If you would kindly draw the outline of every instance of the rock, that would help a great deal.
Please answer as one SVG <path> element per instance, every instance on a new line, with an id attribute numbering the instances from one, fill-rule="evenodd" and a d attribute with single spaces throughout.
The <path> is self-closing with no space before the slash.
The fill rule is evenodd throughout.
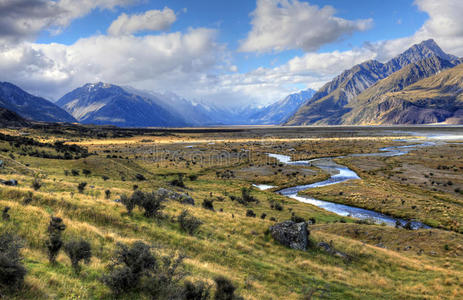
<path id="1" fill-rule="evenodd" d="M 0 168 L 3 168 L 4 164 L 3 160 L 0 160 Z"/>
<path id="2" fill-rule="evenodd" d="M 326 252 L 331 255 L 339 257 L 343 259 L 345 259 L 350 260 L 351 258 L 348 254 L 338 251 L 332 246 L 331 241 L 330 244 L 329 244 L 325 242 L 320 242 L 318 245 L 318 246 L 321 250 Z"/>
<path id="3" fill-rule="evenodd" d="M 307 250 L 309 241 L 308 242 L 308 237 L 310 233 L 307 228 L 307 223 L 303 222 L 299 223 L 289 220 L 274 225 L 269 228 L 271 234 L 274 239 L 283 245 L 290 248 L 298 250 Z"/>
<path id="4" fill-rule="evenodd" d="M 18 184 L 19 183 L 15 180 L 14 179 L 10 180 L 6 180 L 8 181 L 2 180 L 0 180 L 0 184 L 1 183 L 8 186 L 17 186 Z"/>
<path id="5" fill-rule="evenodd" d="M 195 203 L 194 199 L 190 196 L 186 194 L 180 193 L 162 188 L 159 188 L 156 193 L 160 196 L 162 197 L 171 199 L 179 202 L 184 204 L 195 205 Z"/>

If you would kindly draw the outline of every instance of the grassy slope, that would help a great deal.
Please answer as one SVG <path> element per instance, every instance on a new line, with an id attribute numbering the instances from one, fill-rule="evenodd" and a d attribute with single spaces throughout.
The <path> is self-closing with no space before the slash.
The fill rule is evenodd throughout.
<path id="1" fill-rule="evenodd" d="M 92 151 L 107 149 L 121 151 L 132 159 L 107 158 L 104 153 L 84 159 L 69 161 L 24 157 L 17 158 L 15 162 L 6 158 L 6 168 L 0 178 L 16 178 L 21 184 L 17 187 L 0 187 L 0 207 L 11 206 L 11 222 L 0 222 L 2 231 L 13 226 L 28 243 L 24 253 L 28 274 L 24 291 L 15 296 L 19 299 L 55 298 L 78 299 L 112 299 L 110 292 L 99 280 L 105 269 L 117 241 L 130 242 L 138 239 L 157 244 L 166 251 L 177 250 L 188 254 L 187 266 L 195 278 L 209 279 L 220 273 L 233 280 L 239 289 L 239 293 L 248 299 L 298 299 L 308 287 L 323 286 L 331 290 L 329 297 L 335 299 L 388 299 L 457 298 L 463 291 L 460 281 L 463 276 L 461 256 L 448 260 L 449 253 L 439 251 L 437 256 L 419 255 L 412 251 L 402 252 L 379 248 L 359 238 L 345 233 L 346 223 L 341 228 L 334 222 L 343 219 L 315 207 L 277 196 L 269 192 L 253 191 L 261 203 L 245 207 L 225 197 L 223 202 L 215 202 L 216 213 L 200 208 L 200 202 L 212 192 L 214 196 L 238 195 L 240 187 L 250 185 L 252 178 L 226 180 L 216 179 L 215 172 L 218 166 L 201 167 L 197 165 L 188 167 L 182 162 L 151 163 L 134 157 L 131 149 L 137 148 L 138 144 L 126 149 L 127 144 L 107 141 L 103 147 L 87 144 Z M 143 217 L 137 209 L 130 218 L 120 204 L 104 199 L 104 191 L 111 188 L 113 200 L 123 193 L 130 193 L 133 183 L 148 191 L 166 185 L 174 176 L 170 174 L 180 171 L 202 175 L 195 182 L 187 181 L 188 191 L 198 203 L 193 207 L 170 201 L 164 211 L 170 218 L 157 222 Z M 315 217 L 320 224 L 313 227 L 312 238 L 316 241 L 333 241 L 337 248 L 352 255 L 354 260 L 350 263 L 315 250 L 304 252 L 287 249 L 275 243 L 265 232 L 272 223 L 270 217 L 285 220 L 290 218 L 290 209 L 305 218 Z M 51 214 L 62 217 L 66 225 L 65 238 L 84 237 L 90 241 L 95 255 L 90 266 L 84 266 L 80 276 L 74 275 L 68 259 L 61 253 L 58 266 L 50 266 L 47 261 L 44 243 L 48 221 Z M 185 208 L 205 222 L 197 236 L 191 237 L 181 232 L 171 218 L 176 216 Z M 352 143 L 339 141 L 327 143 L 325 152 L 321 143 L 312 147 L 318 152 L 308 151 L 305 155 L 323 156 L 339 151 L 333 146 L 342 144 L 340 152 L 352 150 Z M 399 235 L 413 244 L 417 233 L 387 228 L 387 236 Z M 449 236 L 444 232 L 433 230 L 441 239 L 437 243 L 448 243 L 452 248 L 462 237 Z M 92 176 L 64 176 L 63 170 L 84 169 L 92 170 Z M 36 193 L 30 187 L 34 173 L 42 178 L 44 186 Z M 282 212 L 270 210 L 268 198 L 281 200 L 285 208 Z M 264 220 L 244 217 L 250 207 L 259 215 L 264 212 L 269 216 Z M 76 194 L 76 185 L 82 181 L 88 182 L 89 186 L 84 194 Z M 27 206 L 20 204 L 29 192 L 33 192 L 33 202 Z M 136 173 L 142 173 L 149 179 L 145 182 L 136 182 L 132 180 Z M 385 232 L 385 228 L 380 226 L 366 226 L 367 230 Z M 299 151 L 306 147 L 304 142 L 292 145 Z M 352 224 L 350 219 L 345 218 L 349 226 L 364 228 L 365 225 Z M 101 180 L 101 175 L 109 175 L 109 181 Z M 140 295 L 130 295 L 126 298 L 138 299 Z M 369 142 L 373 148 L 380 142 Z M 230 146 L 221 144 L 214 147 L 223 148 Z M 228 166 L 238 169 L 245 165 Z M 280 184 L 285 184 L 282 176 Z"/>

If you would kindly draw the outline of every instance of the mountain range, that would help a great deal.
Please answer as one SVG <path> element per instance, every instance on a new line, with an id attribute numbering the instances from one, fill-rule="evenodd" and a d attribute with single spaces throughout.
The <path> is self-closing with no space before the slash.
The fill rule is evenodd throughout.
<path id="1" fill-rule="evenodd" d="M 55 104 L 43 98 L 34 96 L 24 91 L 20 88 L 8 82 L 0 82 L 0 107 L 16 113 L 26 119 L 45 122 L 76 122 L 76 119 Z"/>
<path id="2" fill-rule="evenodd" d="M 328 125 L 351 124 L 402 124 L 405 119 L 387 117 L 377 120 L 375 116 L 379 116 L 379 110 L 383 101 L 387 101 L 389 96 L 388 92 L 397 92 L 408 86 L 448 68 L 453 68 L 462 62 L 455 56 L 447 54 L 432 40 L 427 40 L 413 46 L 407 50 L 384 64 L 374 60 L 365 62 L 343 72 L 325 85 L 289 119 L 286 125 Z M 406 124 L 422 124 L 424 119 L 420 118 L 416 120 L 407 119 Z M 427 120 L 438 120 L 443 123 L 442 118 L 431 118 Z"/>
<path id="3" fill-rule="evenodd" d="M 175 127 L 221 125 L 271 125 L 275 124 L 296 125 L 352 125 L 405 124 L 421 124 L 438 123 L 463 124 L 462 100 L 463 86 L 461 59 L 446 53 L 432 40 L 426 40 L 409 48 L 404 52 L 385 63 L 374 60 L 364 62 L 344 71 L 317 91 L 309 89 L 292 94 L 265 107 L 247 106 L 224 107 L 208 103 L 194 102 L 172 93 L 157 93 L 100 82 L 84 85 L 66 94 L 55 103 L 28 93 L 8 82 L 0 82 L 0 108 L 4 108 L 0 113 L 5 122 L 13 125 L 27 124 L 28 120 L 46 122 L 78 122 L 83 124 L 112 125 L 123 127 Z"/>

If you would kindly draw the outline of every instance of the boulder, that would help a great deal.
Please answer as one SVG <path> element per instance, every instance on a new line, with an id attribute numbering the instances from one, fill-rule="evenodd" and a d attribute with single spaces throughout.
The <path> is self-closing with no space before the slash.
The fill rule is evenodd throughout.
<path id="1" fill-rule="evenodd" d="M 348 254 L 338 251 L 333 247 L 332 242 L 329 243 L 329 244 L 325 242 L 320 242 L 318 245 L 318 246 L 322 251 L 326 252 L 331 255 L 339 257 L 346 260 L 350 260 L 350 256 Z"/>
<path id="2" fill-rule="evenodd" d="M 289 220 L 274 225 L 269 228 L 271 234 L 274 239 L 278 242 L 287 247 L 298 250 L 307 250 L 309 242 L 308 237 L 310 233 L 307 228 L 307 223 L 305 222 L 297 223 L 293 221 Z"/>
<path id="3" fill-rule="evenodd" d="M 18 184 L 19 183 L 15 180 L 13 179 L 11 180 L 0 180 L 0 184 L 1 183 L 8 186 L 17 186 Z"/>
<path id="4" fill-rule="evenodd" d="M 195 205 L 195 203 L 194 199 L 190 196 L 186 194 L 180 193 L 162 188 L 157 189 L 157 195 L 164 198 L 168 198 L 179 202 L 184 204 Z"/>

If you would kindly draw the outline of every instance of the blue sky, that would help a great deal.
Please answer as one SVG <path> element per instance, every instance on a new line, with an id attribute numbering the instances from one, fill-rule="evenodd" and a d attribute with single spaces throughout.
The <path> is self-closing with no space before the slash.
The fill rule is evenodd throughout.
<path id="1" fill-rule="evenodd" d="M 66 92 L 87 82 L 102 81 L 159 92 L 172 92 L 191 100 L 228 105 L 254 104 L 259 105 L 271 103 L 292 92 L 302 89 L 319 87 L 343 70 L 368 59 L 386 60 L 425 38 L 434 38 L 448 53 L 463 55 L 463 34 L 459 29 L 463 4 L 458 0 L 394 0 L 390 1 L 366 0 L 349 1 L 341 0 L 236 0 L 232 1 L 212 0 L 175 0 L 163 1 L 133 0 L 14 0 L 0 3 L 0 58 L 1 80 L 13 81 L 28 90 L 55 100 Z"/>
<path id="2" fill-rule="evenodd" d="M 161 10 L 166 6 L 174 10 L 178 15 L 178 19 L 166 32 L 184 31 L 191 27 L 200 27 L 215 28 L 219 30 L 218 41 L 227 44 L 231 51 L 239 49 L 239 42 L 244 39 L 251 28 L 251 13 L 256 9 L 256 2 L 249 0 L 236 0 L 232 1 L 216 0 L 171 0 L 167 1 L 144 1 L 146 2 L 108 10 L 96 9 L 86 16 L 76 20 L 60 34 L 56 35 L 43 31 L 36 41 L 40 43 L 48 43 L 55 42 L 70 45 L 80 38 L 87 37 L 105 32 L 110 25 L 121 13 L 132 14 L 140 14 L 150 10 Z M 350 20 L 366 18 L 373 18 L 374 24 L 372 28 L 366 31 L 355 33 L 340 40 L 323 46 L 318 52 L 324 52 L 338 50 L 348 50 L 355 46 L 360 47 L 366 41 L 371 42 L 382 40 L 386 40 L 410 36 L 420 28 L 427 18 L 427 14 L 418 10 L 411 0 L 374 1 L 362 0 L 353 1 L 339 0 L 319 0 L 317 1 L 306 1 L 313 5 L 324 6 L 329 5 L 334 7 L 337 11 L 336 16 Z M 241 72 L 247 72 L 262 66 L 269 67 L 286 62 L 294 56 L 303 54 L 302 50 L 289 50 L 282 53 L 263 54 L 243 53 L 234 53 L 234 61 Z M 148 31 L 140 34 L 149 34 Z"/>

